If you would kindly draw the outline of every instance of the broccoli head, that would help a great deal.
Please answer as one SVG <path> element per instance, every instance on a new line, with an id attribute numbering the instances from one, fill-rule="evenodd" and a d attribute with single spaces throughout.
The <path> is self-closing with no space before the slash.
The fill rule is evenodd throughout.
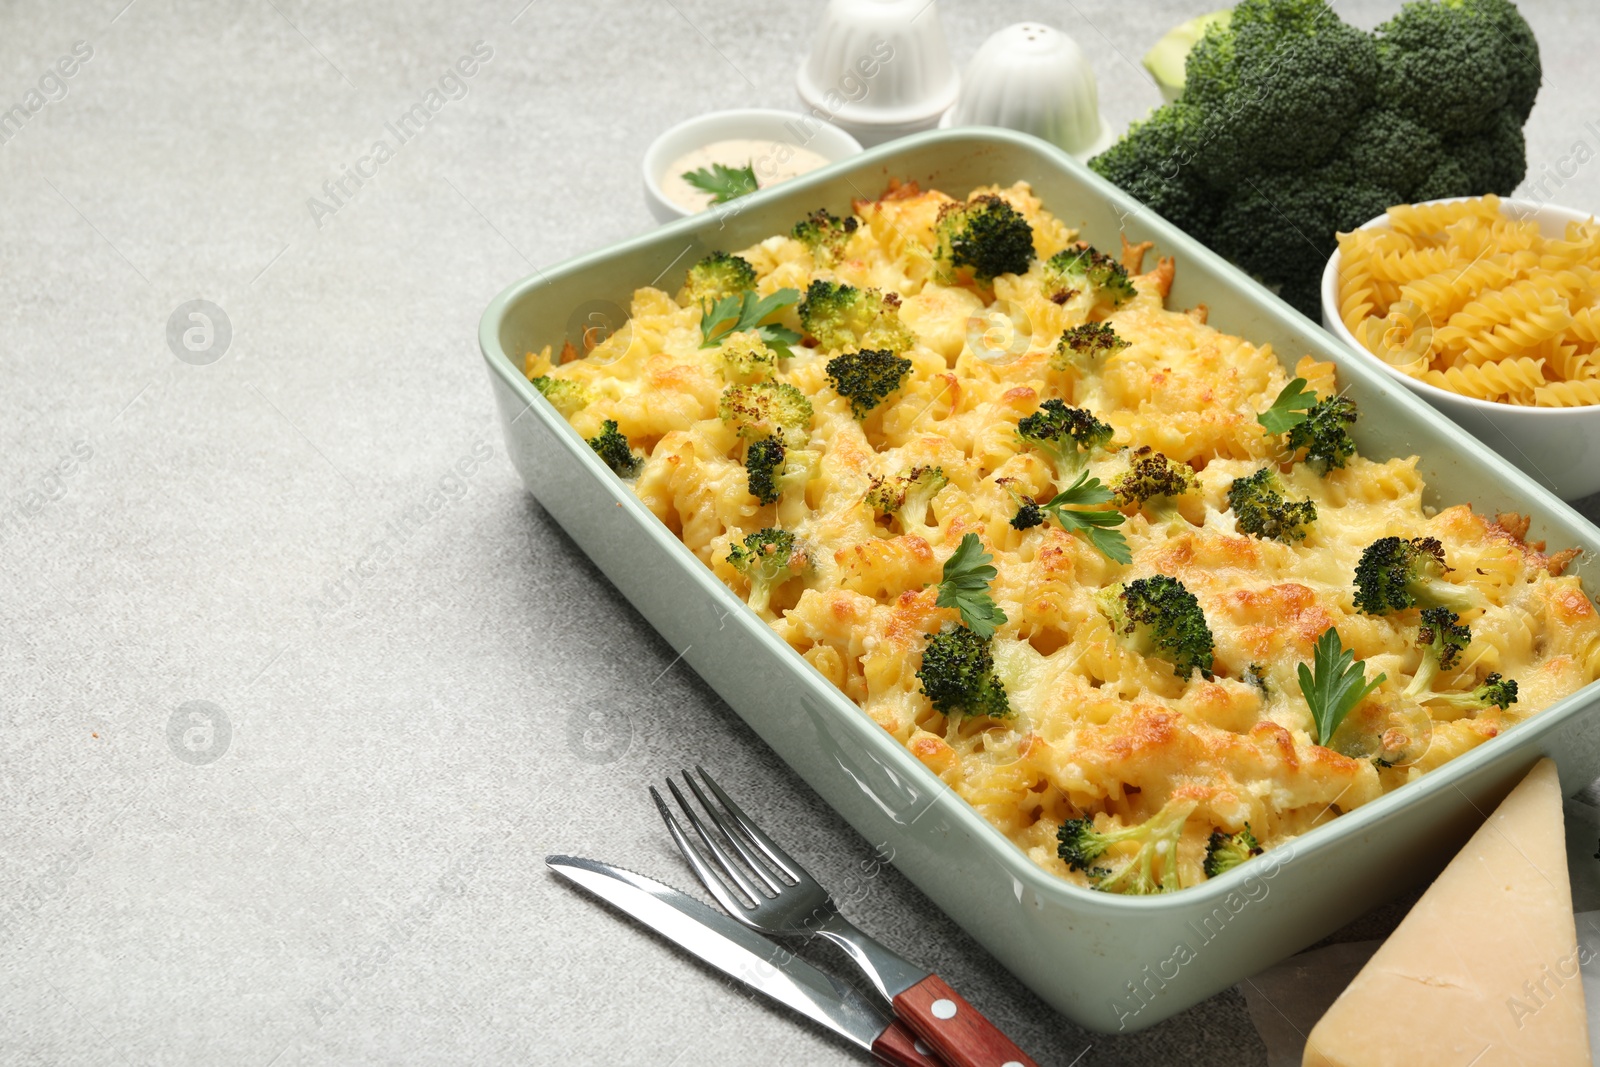
<path id="1" fill-rule="evenodd" d="M 844 249 L 849 237 L 860 225 L 854 215 L 841 219 L 824 209 L 819 209 L 805 219 L 795 224 L 790 235 L 810 250 L 816 263 L 821 266 L 834 266 L 842 258 Z"/>
<path id="2" fill-rule="evenodd" d="M 614 420 L 604 420 L 600 434 L 588 440 L 590 446 L 602 460 L 620 477 L 628 478 L 637 474 L 643 462 L 643 458 L 632 450 L 626 437 L 619 432 L 619 424 Z"/>
<path id="3" fill-rule="evenodd" d="M 1212 677 L 1211 665 L 1214 657 L 1214 640 L 1203 611 L 1197 600 L 1178 579 L 1164 575 L 1155 575 L 1108 587 L 1096 595 L 1097 606 L 1110 622 L 1113 630 L 1126 646 L 1141 655 L 1167 659 L 1174 664 L 1174 674 L 1187 680 L 1196 669 L 1208 680 Z"/>
<path id="4" fill-rule="evenodd" d="M 1016 208 L 999 196 L 985 193 L 965 203 L 947 204 L 942 210 L 936 225 L 938 241 L 936 256 L 946 271 L 952 274 L 960 268 L 970 268 L 975 279 L 985 283 L 1002 274 L 1023 274 L 1035 257 L 1031 226 Z"/>
<path id="5" fill-rule="evenodd" d="M 1228 834 L 1219 829 L 1214 829 L 1208 841 L 1204 863 L 1204 871 L 1208 878 L 1218 876 L 1263 851 L 1247 823 L 1239 833 Z"/>
<path id="6" fill-rule="evenodd" d="M 1206 153 L 1207 141 L 1201 136 L 1201 112 L 1183 98 L 1155 110 L 1147 119 L 1134 123 L 1123 138 L 1106 151 L 1090 160 L 1091 168 L 1164 217 L 1192 233 L 1203 236 L 1209 232 L 1217 214 L 1228 197 L 1212 189 L 1202 178 L 1196 161 Z"/>
<path id="7" fill-rule="evenodd" d="M 1390 535 L 1368 545 L 1357 564 L 1354 581 L 1356 607 L 1367 614 L 1382 615 L 1412 607 L 1446 607 L 1458 613 L 1476 607 L 1480 601 L 1474 589 L 1449 582 L 1444 576 L 1451 569 L 1445 563 L 1443 546 L 1437 539 L 1429 537 L 1406 539 Z"/>
<path id="8" fill-rule="evenodd" d="M 1108 357 L 1127 348 L 1129 343 L 1118 336 L 1110 324 L 1105 322 L 1095 322 L 1069 328 L 1061 335 L 1051 359 L 1052 368 L 1063 371 L 1072 368 L 1084 374 L 1095 373 Z"/>
<path id="9" fill-rule="evenodd" d="M 1043 524 L 1047 521 L 1045 513 L 1038 503 L 1030 497 L 1026 497 L 1018 502 L 1018 510 L 1010 521 L 1010 525 L 1019 531 L 1024 531 Z"/>
<path id="10" fill-rule="evenodd" d="M 1501 112 L 1483 132 L 1446 139 L 1446 162 L 1441 166 L 1457 168 L 1464 175 L 1463 182 L 1440 195 L 1478 195 L 1492 192 L 1507 197 L 1522 182 L 1527 170 L 1526 145 L 1522 122 L 1508 112 Z"/>
<path id="11" fill-rule="evenodd" d="M 883 294 L 875 289 L 861 289 L 845 284 L 816 279 L 810 283 L 798 310 L 801 326 L 821 349 L 833 351 L 852 349 L 886 349 L 894 353 L 904 352 L 916 342 L 915 334 L 899 318 L 899 297 L 894 294 Z"/>
<path id="12" fill-rule="evenodd" d="M 763 505 L 775 503 L 782 495 L 779 481 L 788 449 L 777 438 L 763 438 L 750 442 L 746 449 L 745 458 L 748 491 Z"/>
<path id="13" fill-rule="evenodd" d="M 1320 399 L 1306 412 L 1307 418 L 1289 429 L 1286 439 L 1287 446 L 1294 451 L 1305 449 L 1304 460 L 1324 474 L 1333 468 L 1342 468 L 1356 450 L 1348 428 L 1356 423 L 1358 413 L 1355 402 L 1342 394 Z"/>
<path id="14" fill-rule="evenodd" d="M 569 379 L 556 378 L 548 375 L 543 375 L 531 379 L 531 384 L 565 417 L 570 418 L 572 414 L 586 406 L 593 400 L 591 392 L 580 383 Z"/>
<path id="15" fill-rule="evenodd" d="M 1136 296 L 1136 291 L 1123 264 L 1112 256 L 1103 254 L 1084 243 L 1055 254 L 1046 262 L 1043 284 L 1044 296 L 1062 304 L 1075 293 L 1088 290 L 1097 302 L 1102 301 L 1115 307 Z"/>
<path id="16" fill-rule="evenodd" d="M 941 467 L 925 465 L 911 468 L 891 477 L 874 477 L 865 498 L 866 504 L 878 514 L 895 517 L 904 532 L 924 528 L 927 512 L 933 498 L 947 483 L 948 479 Z"/>
<path id="17" fill-rule="evenodd" d="M 754 267 L 742 257 L 719 251 L 702 259 L 689 269 L 681 297 L 685 306 L 697 306 L 754 289 L 757 280 Z"/>
<path id="18" fill-rule="evenodd" d="M 1311 500 L 1297 501 L 1286 500 L 1282 494 L 1282 485 L 1274 469 L 1265 467 L 1254 474 L 1234 481 L 1228 491 L 1229 506 L 1234 514 L 1237 530 L 1257 538 L 1276 540 L 1286 544 L 1305 539 L 1317 517 L 1315 505 Z"/>
<path id="19" fill-rule="evenodd" d="M 1439 0 L 1404 4 L 1399 14 L 1375 30 L 1379 66 L 1378 95 L 1439 134 L 1470 134 L 1481 132 L 1500 112 L 1507 112 L 1519 126 L 1527 118 L 1542 77 L 1537 41 L 1514 5 L 1506 0 Z"/>
<path id="20" fill-rule="evenodd" d="M 1113 502 L 1120 508 L 1138 506 L 1161 510 L 1164 506 L 1170 506 L 1172 499 L 1191 491 L 1197 485 L 1193 469 L 1186 464 L 1174 462 L 1170 458 L 1147 446 L 1128 452 L 1128 471 L 1112 481 Z"/>
<path id="21" fill-rule="evenodd" d="M 1518 701 L 1518 683 L 1512 679 L 1503 679 L 1499 673 L 1491 673 L 1485 678 L 1484 683 L 1467 693 L 1430 693 L 1425 699 L 1430 703 L 1439 703 L 1460 711 L 1475 713 L 1495 706 L 1505 710 Z"/>
<path id="22" fill-rule="evenodd" d="M 743 542 L 731 545 L 726 561 L 749 580 L 750 588 L 749 605 L 758 612 L 765 612 L 768 608 L 772 591 L 783 582 L 802 573 L 807 563 L 806 553 L 799 546 L 793 533 L 777 528 L 765 528 L 745 537 Z"/>
<path id="23" fill-rule="evenodd" d="M 990 641 L 966 627 L 955 627 L 930 637 L 923 651 L 922 663 L 917 673 L 923 694 L 927 695 L 935 710 L 948 716 L 966 715 L 1004 718 L 1013 714 L 1003 683 L 995 673 Z"/>
<path id="24" fill-rule="evenodd" d="M 1178 867 L 1178 844 L 1187 821 L 1197 805 L 1192 799 L 1173 799 L 1148 820 L 1135 826 L 1098 831 L 1090 818 L 1067 820 L 1057 830 L 1057 855 L 1072 869 L 1088 874 L 1094 889 L 1133 895 L 1143 895 L 1182 889 Z M 1137 844 L 1137 852 L 1115 871 L 1095 865 L 1110 849 L 1124 842 Z"/>
<path id="25" fill-rule="evenodd" d="M 814 411 L 809 399 L 797 388 L 790 384 L 771 381 L 761 381 L 748 384 L 734 384 L 725 389 L 719 400 L 718 411 L 721 418 L 735 426 L 738 436 L 750 440 L 775 437 L 792 447 L 799 447 L 807 440 Z"/>
<path id="26" fill-rule="evenodd" d="M 892 351 L 868 349 L 846 353 L 829 360 L 826 366 L 826 373 L 836 392 L 849 401 L 854 417 L 863 420 L 891 393 L 900 388 L 912 365 L 910 360 L 897 356 Z"/>
<path id="27" fill-rule="evenodd" d="M 770 379 L 778 368 L 779 354 L 765 344 L 757 330 L 731 331 L 717 344 L 716 357 L 722 374 L 725 380 L 731 383 L 750 383 Z"/>
<path id="28" fill-rule="evenodd" d="M 1034 413 L 1019 420 L 1017 430 L 1021 441 L 1044 454 L 1053 464 L 1059 484 L 1065 487 L 1082 471 L 1092 453 L 1109 446 L 1114 430 L 1085 409 L 1069 407 L 1060 399 L 1045 400 Z"/>
<path id="29" fill-rule="evenodd" d="M 1457 613 L 1441 606 L 1422 610 L 1417 643 L 1422 652 L 1422 660 L 1405 692 L 1406 696 L 1416 699 L 1424 699 L 1422 695 L 1428 691 L 1440 671 L 1453 669 L 1471 640 L 1470 628 L 1460 624 Z"/>

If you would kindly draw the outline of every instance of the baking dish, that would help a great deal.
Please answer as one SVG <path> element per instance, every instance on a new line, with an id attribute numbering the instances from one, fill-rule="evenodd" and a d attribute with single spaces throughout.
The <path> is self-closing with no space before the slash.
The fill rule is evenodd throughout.
<path id="1" fill-rule="evenodd" d="M 1600 736 L 1591 713 L 1600 691 L 1593 685 L 1438 770 L 1202 886 L 1156 897 L 1131 898 L 1081 889 L 1042 870 L 804 661 L 660 523 L 523 377 L 522 354 L 531 348 L 580 340 L 583 329 L 616 329 L 632 292 L 714 249 L 738 249 L 780 230 L 821 205 L 842 213 L 852 198 L 874 196 L 894 176 L 961 194 L 978 185 L 1028 180 L 1048 208 L 1097 246 L 1117 248 L 1119 232 L 1179 261 L 1170 307 L 1206 303 L 1217 327 L 1272 346 L 1290 364 L 1304 352 L 1338 363 L 1341 382 L 1362 407 L 1357 443 L 1371 457 L 1419 454 L 1432 505 L 1468 501 L 1485 513 L 1516 510 L 1533 516 L 1532 535 L 1558 548 L 1600 549 L 1600 531 L 1395 381 L 1233 267 L 1048 143 L 1002 129 L 958 129 L 910 137 L 604 250 L 539 272 L 502 292 L 483 314 L 479 337 L 513 461 L 529 490 L 635 606 L 756 732 L 883 854 L 1043 999 L 1083 1026 L 1110 1032 L 1146 1027 L 1277 961 L 1435 872 L 1538 757 L 1553 755 L 1571 792 L 1600 774 Z M 1575 569 L 1587 577 L 1594 567 L 1587 556 Z"/>

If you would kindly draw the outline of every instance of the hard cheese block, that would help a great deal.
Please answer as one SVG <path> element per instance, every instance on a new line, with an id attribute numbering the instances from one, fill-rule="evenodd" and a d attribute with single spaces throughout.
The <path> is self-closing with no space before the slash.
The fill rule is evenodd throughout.
<path id="1" fill-rule="evenodd" d="M 1590 1061 L 1584 1001 L 1566 861 L 1561 796 L 1555 764 L 1546 758 L 1517 786 L 1445 870 L 1308 1036 L 1304 1067 L 1486 1067 L 1521 1065 L 1544 1067 L 1588 1067 Z"/>

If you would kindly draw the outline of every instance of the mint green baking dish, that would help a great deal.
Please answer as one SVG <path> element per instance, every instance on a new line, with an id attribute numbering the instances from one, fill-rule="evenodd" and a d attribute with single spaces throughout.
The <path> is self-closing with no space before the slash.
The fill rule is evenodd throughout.
<path id="1" fill-rule="evenodd" d="M 1304 352 L 1332 361 L 1363 412 L 1357 443 L 1369 457 L 1418 454 L 1435 505 L 1469 502 L 1485 513 L 1513 510 L 1532 514 L 1534 537 L 1588 552 L 1577 571 L 1591 575 L 1600 531 L 1417 397 L 1236 269 L 1048 143 L 1001 129 L 936 131 L 895 142 L 734 203 L 724 214 L 695 216 L 525 278 L 498 295 L 481 318 L 480 339 L 512 458 L 529 490 L 635 606 L 744 720 L 859 832 L 1037 994 L 1079 1024 L 1101 1031 L 1132 1031 L 1159 1021 L 1302 948 L 1435 872 L 1538 757 L 1555 757 L 1569 793 L 1600 775 L 1600 732 L 1591 713 L 1600 691 L 1593 685 L 1422 779 L 1201 886 L 1153 898 L 1128 898 L 1070 886 L 1039 868 L 794 652 L 683 546 L 597 458 L 521 374 L 522 353 L 614 321 L 635 290 L 715 249 L 738 249 L 781 230 L 820 205 L 842 213 L 853 198 L 876 195 L 893 176 L 961 194 L 978 185 L 1028 180 L 1049 208 L 1098 246 L 1117 248 L 1119 231 L 1179 260 L 1171 306 L 1208 305 L 1212 323 L 1295 359 Z"/>

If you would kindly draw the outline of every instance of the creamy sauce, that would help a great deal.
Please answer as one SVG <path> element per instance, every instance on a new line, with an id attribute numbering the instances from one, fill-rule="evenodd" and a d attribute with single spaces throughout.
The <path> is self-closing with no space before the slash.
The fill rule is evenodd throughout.
<path id="1" fill-rule="evenodd" d="M 718 163 L 735 168 L 752 165 L 759 188 L 765 188 L 824 166 L 830 161 L 811 150 L 782 141 L 731 139 L 715 142 L 682 155 L 671 163 L 659 180 L 663 192 L 668 199 L 692 212 L 704 210 L 710 204 L 712 195 L 690 185 L 681 175 Z"/>

